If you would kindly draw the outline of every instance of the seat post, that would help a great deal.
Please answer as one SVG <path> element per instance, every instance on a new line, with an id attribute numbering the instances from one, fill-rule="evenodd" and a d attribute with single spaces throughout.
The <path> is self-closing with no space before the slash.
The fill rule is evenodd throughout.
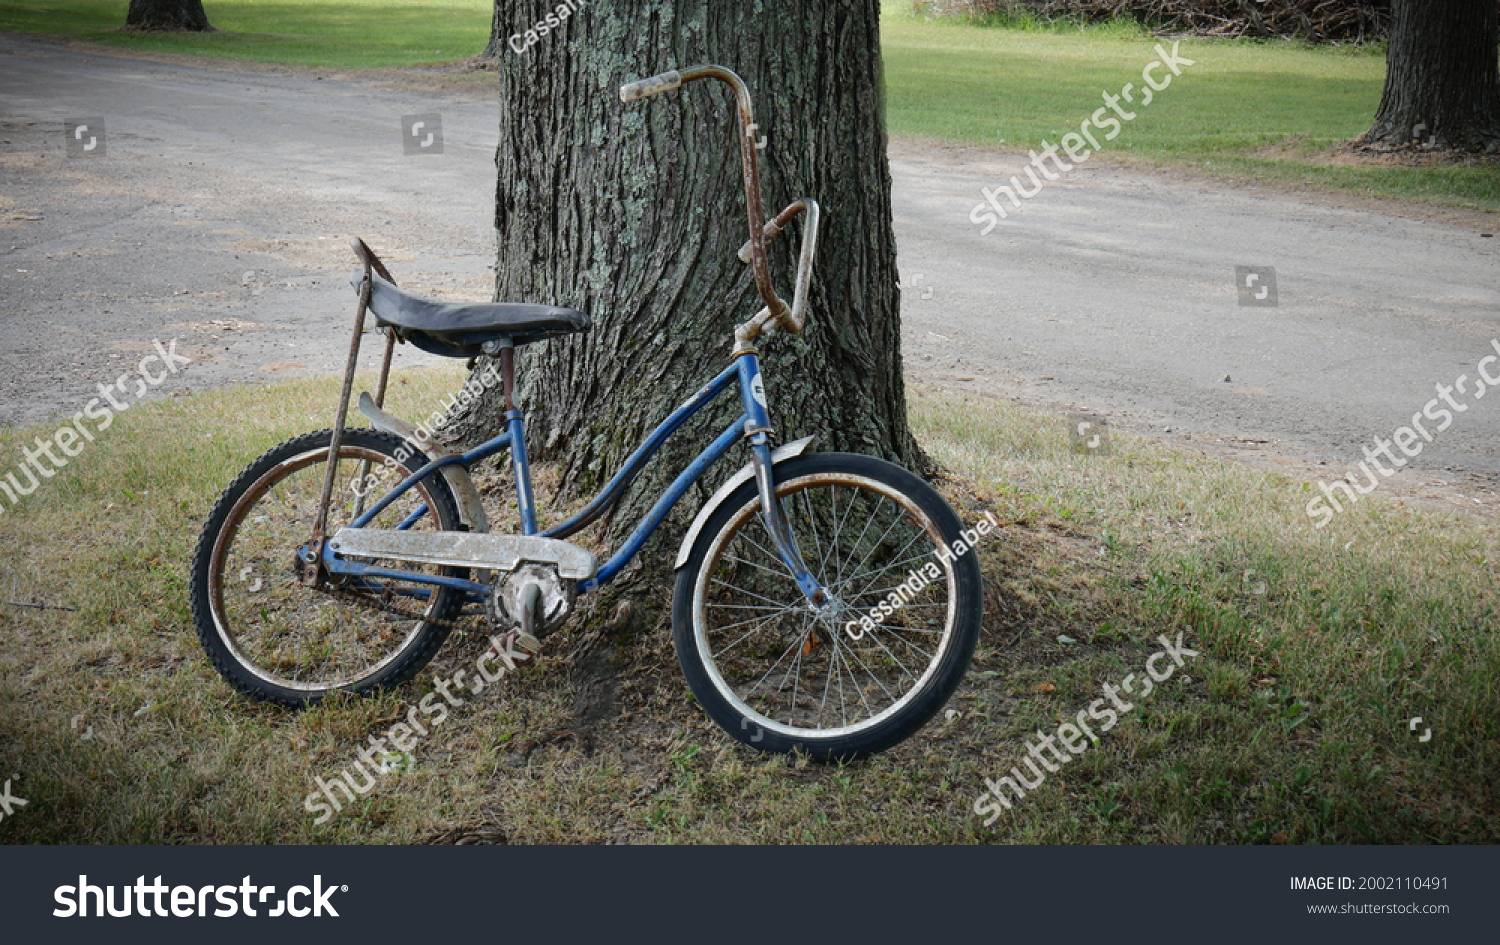
<path id="1" fill-rule="evenodd" d="M 501 348 L 500 355 L 506 411 L 508 412 L 516 409 L 514 398 L 515 365 L 514 360 L 515 351 L 513 339 L 507 337 L 499 341 Z"/>
<path id="2" fill-rule="evenodd" d="M 514 396 L 515 366 L 515 343 L 513 337 L 505 336 L 484 343 L 483 351 L 493 357 L 498 355 L 501 364 L 508 434 L 517 494 L 517 502 L 523 533 L 534 536 L 538 532 L 522 413 L 516 406 Z"/>

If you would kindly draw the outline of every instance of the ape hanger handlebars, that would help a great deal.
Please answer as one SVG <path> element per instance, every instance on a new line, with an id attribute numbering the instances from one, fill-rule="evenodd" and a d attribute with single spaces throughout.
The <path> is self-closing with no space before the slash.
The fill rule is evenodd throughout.
<path id="1" fill-rule="evenodd" d="M 751 265 L 755 284 L 765 307 L 756 316 L 736 328 L 736 353 L 749 350 L 759 335 L 775 327 L 795 335 L 803 329 L 820 219 L 820 209 L 817 201 L 806 197 L 796 200 L 767 223 L 762 201 L 756 132 L 749 90 L 741 78 L 731 70 L 717 65 L 701 65 L 667 72 L 622 86 L 619 93 L 622 103 L 630 103 L 659 93 L 679 89 L 684 83 L 707 78 L 719 79 L 729 85 L 735 93 L 742 134 L 740 139 L 749 231 L 749 241 L 738 251 L 740 260 Z M 793 301 L 790 309 L 777 294 L 772 282 L 766 245 L 804 210 L 807 215 L 804 227 Z"/>

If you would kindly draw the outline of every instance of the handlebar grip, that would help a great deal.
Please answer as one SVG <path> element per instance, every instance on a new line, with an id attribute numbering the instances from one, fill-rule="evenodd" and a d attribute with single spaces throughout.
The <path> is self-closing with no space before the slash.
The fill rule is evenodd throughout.
<path id="1" fill-rule="evenodd" d="M 682 83 L 682 77 L 679 71 L 673 70 L 625 85 L 620 88 L 620 98 L 623 103 L 628 103 L 666 91 L 678 89 Z"/>

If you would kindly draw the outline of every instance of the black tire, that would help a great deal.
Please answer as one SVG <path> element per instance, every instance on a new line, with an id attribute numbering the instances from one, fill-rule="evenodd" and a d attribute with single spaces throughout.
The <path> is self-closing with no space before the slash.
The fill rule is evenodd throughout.
<path id="1" fill-rule="evenodd" d="M 982 615 L 982 578 L 976 554 L 937 555 L 938 542 L 951 550 L 964 532 L 958 516 L 931 486 L 902 467 L 858 454 L 824 453 L 793 458 L 774 467 L 777 487 L 808 568 L 840 601 L 834 612 L 814 613 L 772 548 L 759 513 L 759 496 L 754 479 L 742 484 L 708 519 L 676 581 L 673 612 L 674 640 L 680 665 L 695 696 L 718 725 L 739 741 L 767 752 L 803 751 L 820 761 L 851 760 L 887 749 L 915 733 L 941 709 L 962 679 L 977 643 Z M 915 589 L 856 639 L 857 618 L 888 596 L 887 577 Z M 837 717 L 828 708 L 834 680 L 838 683 Z M 785 662 L 786 672 L 769 690 L 762 687 Z M 868 522 L 892 522 L 876 537 Z M 756 672 L 769 661 L 771 667 L 751 686 Z M 849 522 L 867 518 L 859 535 Z M 813 698 L 818 679 L 822 680 L 822 701 Z M 798 699 L 805 672 L 809 690 Z"/>
<path id="2" fill-rule="evenodd" d="M 359 693 L 409 680 L 429 662 L 450 632 L 444 621 L 455 619 L 464 604 L 462 592 L 444 588 L 430 594 L 425 602 L 397 597 L 404 609 L 422 613 L 422 620 L 413 620 L 333 596 L 299 583 L 294 570 L 296 550 L 310 540 L 333 435 L 331 429 L 299 436 L 268 451 L 242 472 L 222 495 L 204 527 L 194 555 L 190 585 L 191 606 L 198 635 L 215 669 L 239 691 L 256 699 L 294 707 L 311 706 L 335 690 Z M 354 486 L 363 482 L 370 504 L 429 460 L 396 436 L 368 429 L 347 429 L 341 441 L 338 478 L 330 505 L 327 535 L 333 535 L 365 506 Z M 414 527 L 461 530 L 457 504 L 446 481 L 436 473 L 414 487 L 372 522 L 371 527 L 392 527 L 425 502 L 430 512 Z M 424 569 L 462 579 L 468 572 L 455 568 Z M 388 566 L 414 572 L 421 567 L 390 561 Z M 354 670 L 337 665 L 352 651 Z M 379 478 L 377 486 L 361 475 Z M 426 588 L 423 584 L 389 587 Z"/>

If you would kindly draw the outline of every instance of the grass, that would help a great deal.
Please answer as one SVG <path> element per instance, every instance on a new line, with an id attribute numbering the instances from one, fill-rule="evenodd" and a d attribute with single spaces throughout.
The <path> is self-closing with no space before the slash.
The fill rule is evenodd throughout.
<path id="1" fill-rule="evenodd" d="M 1208 40 L 1184 39 L 1181 54 L 1195 61 L 1107 146 L 1107 156 L 1187 167 L 1221 177 L 1377 197 L 1393 197 L 1493 211 L 1500 208 L 1500 168 L 1494 163 L 1401 166 L 1358 164 L 1331 155 L 1334 148 L 1368 130 L 1379 104 L 1386 71 L 1384 46 L 1314 47 L 1295 41 Z M 943 20 L 931 21 L 913 13 L 909 5 L 886 0 L 883 6 L 882 44 L 887 74 L 887 121 L 892 134 L 930 141 L 1025 152 L 1058 140 L 1104 104 L 1102 93 L 1118 94 L 1126 82 L 1141 86 L 1141 70 L 1157 57 L 1155 46 L 1164 41 L 1118 20 L 1093 27 L 1000 28 Z"/>
<path id="2" fill-rule="evenodd" d="M 1158 42 L 1170 50 L 1174 43 L 1127 29 L 1052 31 L 991 28 L 943 21 L 927 22 L 885 6 L 883 43 L 889 93 L 888 120 L 894 133 L 945 142 L 1027 149 L 1057 140 L 1104 104 L 1103 92 L 1118 93 L 1127 82 L 1142 88 L 1141 70 L 1157 57 Z M 1188 38 L 1180 54 L 1195 60 L 1109 144 L 1110 151 L 1188 160 L 1282 143 L 1293 136 L 1331 145 L 1366 129 L 1378 106 L 1385 69 L 1383 48 L 1310 48 L 1299 43 L 1224 42 Z"/>
<path id="3" fill-rule="evenodd" d="M 217 32 L 188 34 L 122 32 L 126 5 L 120 0 L 10 0 L 0 8 L 0 31 L 47 34 L 97 42 L 143 52 L 183 54 L 288 65 L 344 69 L 396 67 L 464 59 L 481 52 L 488 38 L 493 4 L 487 0 L 324 0 L 315 3 L 267 0 L 206 0 L 204 9 Z"/>
<path id="4" fill-rule="evenodd" d="M 1370 497 L 1318 532 L 1301 511 L 1311 494 L 1303 482 L 1125 438 L 1105 457 L 1070 452 L 1061 419 L 997 402 L 916 391 L 912 419 L 923 445 L 955 475 L 944 488 L 969 519 L 989 507 L 1007 525 L 979 552 L 992 593 L 979 653 L 950 710 L 913 739 L 875 760 L 840 768 L 754 754 L 721 735 L 691 701 L 669 646 L 664 601 L 639 598 L 640 621 L 605 639 L 566 629 L 540 664 L 527 665 L 420 745 L 412 765 L 321 826 L 302 806 L 317 777 L 335 777 L 369 734 L 383 732 L 439 678 L 473 662 L 485 641 L 455 637 L 420 679 L 393 693 L 292 714 L 239 699 L 206 664 L 186 610 L 186 565 L 198 528 L 221 488 L 254 456 L 285 437 L 326 425 L 335 382 L 324 379 L 137 405 L 40 491 L 0 517 L 0 772 L 29 805 L 0 822 L 0 842 L 393 842 L 503 838 L 511 842 L 1500 842 L 1500 653 L 1494 529 Z M 1383 65 L 1378 50 L 1311 50 L 1293 43 L 1192 43 L 1185 48 L 1198 62 L 1114 142 L 1118 155 L 1254 179 L 1494 208 L 1494 168 L 1332 167 L 1318 154 L 1362 129 L 1377 102 Z M 888 4 L 885 32 L 891 130 L 900 135 L 990 147 L 1035 148 L 1089 113 L 1152 59 L 1154 42 L 1121 26 L 1077 33 L 920 23 Z M 477 50 L 488 16 L 484 3 L 275 5 L 217 0 L 208 9 L 223 35 L 166 38 L 112 33 L 119 3 L 14 4 L 0 11 L 0 29 L 41 30 L 141 48 L 349 68 L 462 58 Z M 1163 633 L 1203 653 L 1080 757 L 988 828 L 971 810 L 984 784 L 1019 763 L 1033 734 L 1073 716 L 1146 662 Z M 450 371 L 404 373 L 392 404 L 415 417 L 461 380 Z M 20 446 L 52 426 L 0 430 L 0 474 L 14 468 Z M 585 687 L 603 664 L 611 681 L 603 694 Z M 1406 721 L 1419 715 L 1434 737 L 1421 743 Z"/>
<path id="5" fill-rule="evenodd" d="M 413 752 L 414 762 L 321 826 L 302 806 L 317 777 L 336 777 L 369 734 L 382 732 L 453 669 L 470 665 L 486 644 L 475 636 L 451 639 L 430 669 L 399 691 L 295 714 L 237 697 L 209 666 L 194 635 L 185 599 L 187 556 L 217 491 L 255 455 L 286 436 L 326 425 L 336 381 L 321 379 L 136 405 L 32 497 L 0 514 L 0 581 L 7 600 L 75 607 L 76 611 L 0 608 L 0 768 L 29 805 L 0 823 L 0 842 L 230 843 L 385 842 L 502 838 L 511 842 L 1061 842 L 1124 843 L 1495 842 L 1500 839 L 1500 705 L 1495 532 L 1467 519 L 1415 511 L 1374 495 L 1319 532 L 1305 518 L 1306 484 L 1143 441 L 1119 439 L 1108 456 L 1071 453 L 1062 419 L 997 402 L 917 390 L 910 401 L 921 442 L 954 476 L 944 487 L 966 519 L 990 507 L 1005 525 L 980 551 L 991 598 L 973 669 L 949 708 L 913 739 L 872 761 L 838 768 L 753 753 L 717 731 L 690 698 L 671 651 L 664 600 L 640 598 L 641 621 L 603 640 L 572 625 L 493 693 L 460 709 Z M 1199 655 L 1082 755 L 988 828 L 971 810 L 984 782 L 1019 764 L 1029 738 L 1086 708 L 1179 631 Z M 452 370 L 402 373 L 391 409 L 416 416 L 461 380 Z M 52 428 L 47 425 L 0 432 L 0 456 Z M 609 667 L 603 696 L 584 686 L 602 660 Z M 1424 744 L 1405 722 L 1417 715 L 1434 733 Z"/>

